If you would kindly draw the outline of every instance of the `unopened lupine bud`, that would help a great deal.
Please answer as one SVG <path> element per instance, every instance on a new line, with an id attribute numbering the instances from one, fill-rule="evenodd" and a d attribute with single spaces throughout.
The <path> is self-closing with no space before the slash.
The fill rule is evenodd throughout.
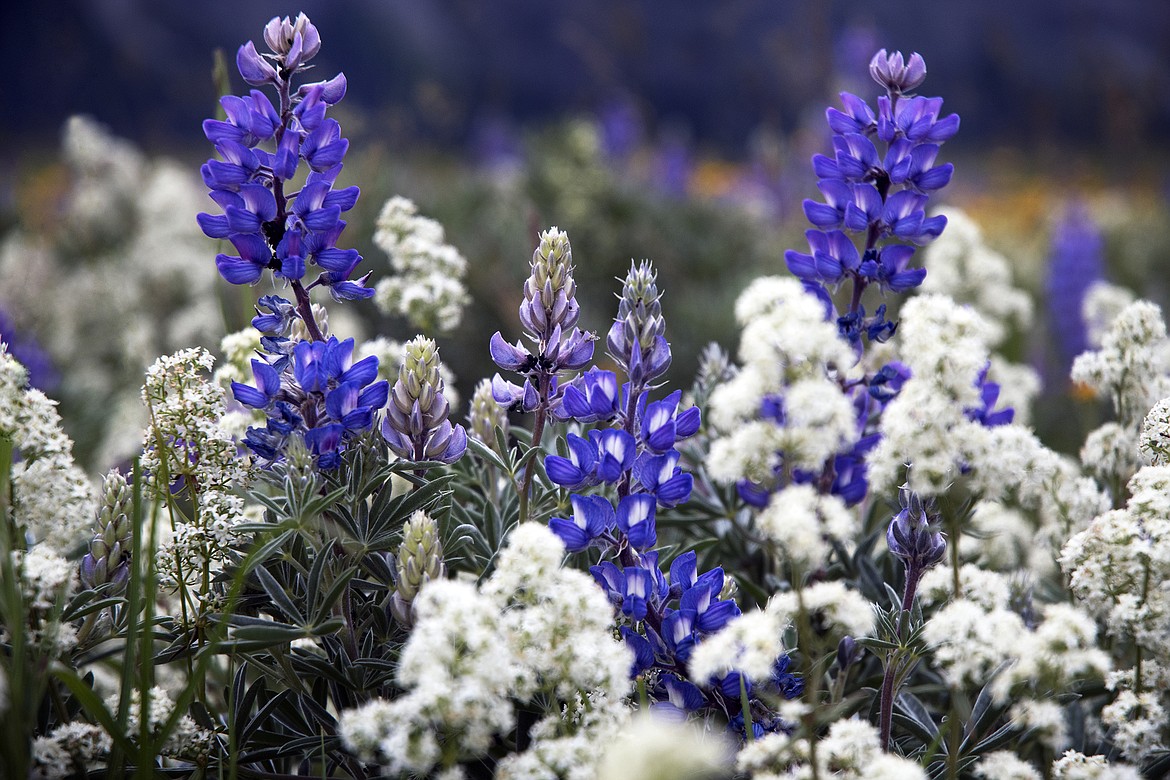
<path id="1" fill-rule="evenodd" d="M 437 523 L 422 510 L 415 512 L 403 526 L 403 539 L 394 561 L 396 578 L 395 591 L 391 599 L 390 609 L 396 620 L 409 628 L 413 623 L 412 604 L 420 589 L 425 582 L 446 577 L 446 571 Z"/>
<path id="2" fill-rule="evenodd" d="M 896 51 L 888 55 L 886 49 L 881 49 L 872 59 L 869 66 L 871 77 L 880 85 L 895 94 L 905 94 L 921 84 L 926 78 L 926 67 L 923 58 L 917 53 L 912 53 L 907 61 L 901 53 Z"/>
<path id="3" fill-rule="evenodd" d="M 506 410 L 493 397 L 491 380 L 485 378 L 479 382 L 472 397 L 469 414 L 470 434 L 491 448 L 496 448 L 496 428 L 502 429 L 506 438 L 509 425 Z"/>
<path id="4" fill-rule="evenodd" d="M 269 48 L 283 60 L 286 68 L 293 69 L 313 58 L 320 51 L 321 41 L 318 30 L 304 13 L 300 13 L 293 21 L 288 17 L 281 18 L 277 17 L 269 21 L 264 30 L 263 37 Z"/>
<path id="5" fill-rule="evenodd" d="M 102 502 L 98 512 L 96 534 L 90 544 L 90 550 L 82 559 L 79 568 L 81 582 L 88 589 L 110 582 L 124 584 L 129 576 L 129 547 L 132 530 L 127 510 L 131 499 L 131 492 L 123 475 L 114 469 L 104 480 Z"/>
<path id="6" fill-rule="evenodd" d="M 397 380 L 391 390 L 382 432 L 392 450 L 401 457 L 415 461 L 434 460 L 450 463 L 461 457 L 466 448 L 466 432 L 462 425 L 452 425 L 448 419 L 449 405 L 443 393 L 444 385 L 441 375 L 438 350 L 434 341 L 421 335 L 404 344 L 404 353 Z"/>
<path id="7" fill-rule="evenodd" d="M 644 259 L 639 265 L 632 265 L 624 281 L 617 315 L 607 337 L 607 346 L 610 354 L 622 367 L 636 384 L 650 381 L 664 373 L 671 361 L 671 352 L 665 337 L 665 322 L 661 313 L 660 295 L 656 283 L 656 274 L 650 261 Z"/>
<path id="8" fill-rule="evenodd" d="M 908 566 L 920 572 L 938 563 L 945 553 L 946 543 L 944 535 L 935 529 L 935 521 L 918 495 L 904 486 L 898 491 L 902 510 L 891 520 L 887 533 L 887 544 L 891 552 Z"/>
<path id="9" fill-rule="evenodd" d="M 575 325 L 579 317 L 579 306 L 575 298 L 576 289 L 573 274 L 571 246 L 566 233 L 553 226 L 542 233 L 532 259 L 530 276 L 524 286 L 524 301 L 519 308 L 519 316 L 524 327 L 539 340 L 547 341 L 558 327 L 566 333 Z"/>
<path id="10" fill-rule="evenodd" d="M 317 469 L 313 454 L 305 443 L 303 437 L 295 436 L 289 439 L 285 452 L 288 481 L 301 492 L 307 491 L 315 485 Z"/>

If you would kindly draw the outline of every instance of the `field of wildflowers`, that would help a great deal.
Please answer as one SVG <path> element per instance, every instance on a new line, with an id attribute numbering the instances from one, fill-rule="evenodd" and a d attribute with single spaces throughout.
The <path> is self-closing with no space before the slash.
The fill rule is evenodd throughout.
<path id="1" fill-rule="evenodd" d="M 309 78 L 323 36 L 305 15 L 274 19 L 234 59 L 247 90 L 226 96 L 202 129 L 214 152 L 199 174 L 148 157 L 86 118 L 70 120 L 63 150 L 73 175 L 61 226 L 9 231 L 0 246 L 0 291 L 52 283 L 52 300 L 0 300 L 0 776 L 18 778 L 721 778 L 1065 780 L 1162 777 L 1170 773 L 1170 349 L 1162 309 L 1104 278 L 1103 237 L 1087 204 L 1075 204 L 1058 221 L 1040 284 L 989 244 L 976 217 L 941 203 L 956 171 L 942 147 L 960 134 L 960 118 L 924 92 L 924 58 L 880 49 L 869 64 L 871 94 L 844 93 L 826 115 L 831 140 L 808 171 L 804 242 L 786 252 L 740 228 L 775 216 L 762 195 L 733 213 L 670 201 L 666 215 L 626 218 L 633 234 L 665 227 L 696 252 L 722 239 L 743 262 L 742 284 L 714 290 L 699 260 L 689 281 L 667 264 L 633 259 L 613 285 L 577 260 L 565 229 L 525 224 L 517 189 L 573 220 L 598 204 L 629 206 L 574 127 L 527 173 L 496 174 L 460 192 L 455 206 L 488 253 L 530 236 L 531 260 L 493 277 L 469 261 L 442 224 L 400 195 L 371 206 L 358 186 L 369 166 L 344 166 L 350 149 L 335 110 L 349 87 L 343 74 Z M 681 349 L 673 334 L 718 334 L 722 303 L 736 348 Z M 383 269 L 347 246 L 347 219 L 367 225 Z M 1032 360 L 1026 336 L 1046 317 L 1052 347 Z M 475 359 L 465 355 L 447 340 L 459 328 L 476 330 Z M 1076 403 L 1093 405 L 1091 426 L 1054 418 Z M 509 314 L 495 334 L 477 299 Z M 675 326 L 673 291 L 693 310 Z"/>

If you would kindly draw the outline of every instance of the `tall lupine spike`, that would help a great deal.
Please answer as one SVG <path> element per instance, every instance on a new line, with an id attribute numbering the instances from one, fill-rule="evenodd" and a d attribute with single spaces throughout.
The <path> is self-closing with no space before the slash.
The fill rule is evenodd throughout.
<path id="1" fill-rule="evenodd" d="M 548 341 L 558 327 L 566 333 L 576 324 L 579 317 L 579 307 L 575 297 L 576 289 L 573 275 L 572 250 L 567 234 L 554 226 L 542 232 L 531 262 L 531 273 L 524 286 L 524 301 L 519 312 L 521 320 L 531 335 L 538 341 Z"/>
<path id="2" fill-rule="evenodd" d="M 648 259 L 637 265 L 631 264 L 630 270 L 624 280 L 616 319 L 607 336 L 607 346 L 609 353 L 637 386 L 652 381 L 666 371 L 671 361 L 670 347 L 665 338 L 665 322 L 661 313 L 660 295 L 656 283 L 656 272 Z"/>
<path id="3" fill-rule="evenodd" d="M 95 535 L 86 554 L 79 565 L 79 573 L 82 584 L 87 588 L 93 588 L 106 583 L 116 583 L 121 587 L 129 578 L 130 541 L 132 532 L 131 522 L 127 513 L 131 498 L 131 492 L 123 475 L 114 469 L 106 477 L 103 484 L 102 502 L 98 512 Z"/>
<path id="4" fill-rule="evenodd" d="M 466 432 L 462 425 L 454 425 L 448 420 L 449 405 L 444 395 L 444 384 L 441 376 L 438 349 L 433 340 L 423 336 L 418 336 L 405 344 L 397 379 L 391 390 L 386 417 L 382 425 L 382 433 L 391 449 L 402 458 L 414 461 L 435 460 L 450 464 L 461 457 L 466 449 Z"/>
<path id="5" fill-rule="evenodd" d="M 423 584 L 429 581 L 446 578 L 446 570 L 438 526 L 430 516 L 420 510 L 413 513 L 403 526 L 402 542 L 394 559 L 395 569 L 395 589 L 390 602 L 390 612 L 398 622 L 408 628 L 413 625 L 413 602 Z"/>

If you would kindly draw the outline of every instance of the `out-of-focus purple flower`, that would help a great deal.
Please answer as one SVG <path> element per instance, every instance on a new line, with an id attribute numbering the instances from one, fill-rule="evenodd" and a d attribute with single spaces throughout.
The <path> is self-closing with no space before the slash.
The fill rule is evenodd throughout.
<path id="1" fill-rule="evenodd" d="M 29 386 L 45 392 L 51 391 L 57 387 L 60 381 L 60 377 L 54 366 L 50 357 L 30 335 L 18 333 L 13 323 L 4 311 L 0 308 L 0 341 L 6 345 L 6 351 L 27 369 Z"/>
<path id="2" fill-rule="evenodd" d="M 1046 284 L 1049 313 L 1064 376 L 1074 358 L 1088 348 L 1086 328 L 1082 312 L 1082 306 L 1086 292 L 1093 283 L 1102 279 L 1104 274 L 1103 239 L 1084 204 L 1074 204 L 1068 208 L 1054 229 Z"/>
<path id="3" fill-rule="evenodd" d="M 1014 408 L 1006 407 L 998 410 L 994 408 L 999 399 L 1001 388 L 999 384 L 986 380 L 990 364 L 979 373 L 975 383 L 980 390 L 980 402 L 978 406 L 967 408 L 965 412 L 968 419 L 978 422 L 987 427 L 994 427 L 1011 423 L 1014 417 Z"/>

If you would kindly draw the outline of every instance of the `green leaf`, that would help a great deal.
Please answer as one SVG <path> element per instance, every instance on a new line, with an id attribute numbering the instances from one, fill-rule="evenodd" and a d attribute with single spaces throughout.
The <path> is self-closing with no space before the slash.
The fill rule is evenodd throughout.
<path id="1" fill-rule="evenodd" d="M 908 691 L 902 690 L 895 700 L 896 706 L 910 719 L 918 725 L 919 729 L 927 734 L 927 738 L 923 741 L 928 743 L 938 738 L 938 727 L 925 705 L 918 697 Z"/>
<path id="2" fill-rule="evenodd" d="M 284 588 L 265 567 L 258 567 L 255 573 L 261 585 L 273 603 L 286 619 L 298 625 L 304 625 L 306 621 L 304 616 Z"/>
<path id="3" fill-rule="evenodd" d="M 468 436 L 467 440 L 469 448 L 479 457 L 505 474 L 511 473 L 509 467 L 494 449 L 490 448 L 473 436 Z"/>
<path id="4" fill-rule="evenodd" d="M 319 626 L 331 611 L 334 605 L 350 585 L 351 581 L 358 571 L 358 567 L 349 567 L 337 575 L 329 589 L 321 600 L 313 606 L 312 623 Z"/>

